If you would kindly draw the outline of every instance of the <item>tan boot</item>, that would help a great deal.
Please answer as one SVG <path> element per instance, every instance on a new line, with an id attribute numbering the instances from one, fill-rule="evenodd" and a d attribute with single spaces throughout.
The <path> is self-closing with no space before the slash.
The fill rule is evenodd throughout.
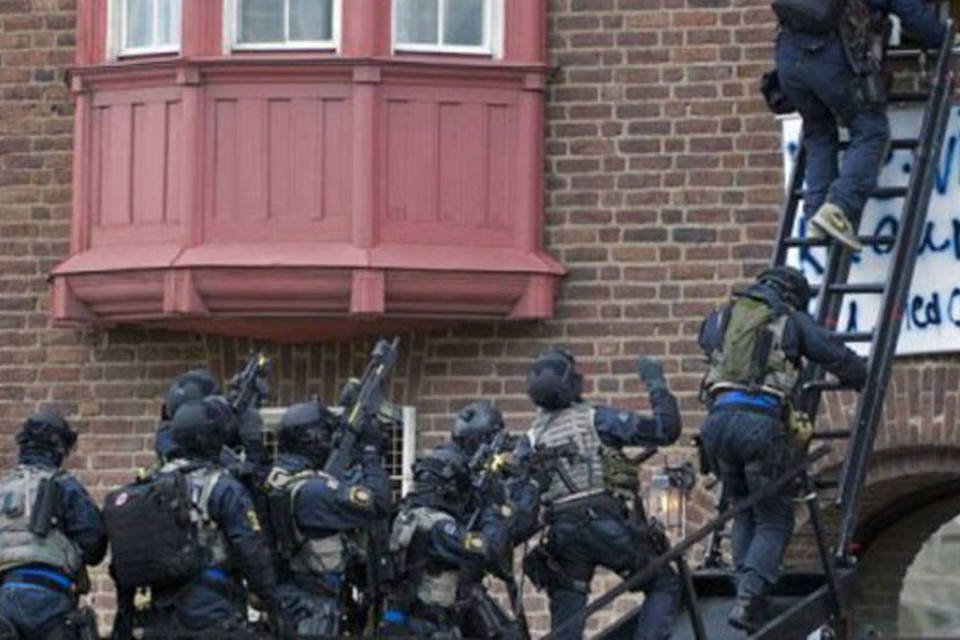
<path id="1" fill-rule="evenodd" d="M 811 227 L 833 238 L 856 252 L 862 251 L 864 245 L 856 238 L 856 231 L 841 208 L 831 202 L 825 202 L 809 221 Z"/>

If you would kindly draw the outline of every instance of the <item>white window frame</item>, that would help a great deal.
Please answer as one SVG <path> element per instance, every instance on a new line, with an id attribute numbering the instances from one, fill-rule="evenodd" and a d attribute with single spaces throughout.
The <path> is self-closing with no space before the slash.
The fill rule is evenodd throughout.
<path id="1" fill-rule="evenodd" d="M 175 43 L 142 47 L 126 47 L 127 35 L 127 0 L 109 0 L 107 8 L 108 38 L 107 54 L 110 59 L 150 55 L 177 53 L 181 50 L 183 23 L 183 0 L 178 0 L 180 4 L 180 22 L 177 32 L 178 37 Z M 159 24 L 158 16 L 159 2 L 154 5 L 154 19 L 153 23 L 154 37 L 156 37 Z"/>
<path id="2" fill-rule="evenodd" d="M 414 406 L 404 405 L 399 407 L 402 421 L 401 466 L 400 475 L 390 475 L 391 482 L 399 480 L 401 487 L 401 495 L 406 496 L 412 488 L 413 482 L 413 466 L 416 458 L 417 448 L 417 412 Z M 263 421 L 264 432 L 276 433 L 286 407 L 263 407 L 258 410 Z M 335 413 L 342 413 L 342 407 L 328 407 Z"/>
<path id="3" fill-rule="evenodd" d="M 400 43 L 397 39 L 397 0 L 392 0 L 391 13 L 391 42 L 393 51 L 421 53 L 445 53 L 490 56 L 501 59 L 503 52 L 504 24 L 504 0 L 486 0 L 484 5 L 483 44 L 478 46 L 416 43 Z M 446 4 L 445 0 L 438 0 L 438 36 L 442 39 Z"/>
<path id="4" fill-rule="evenodd" d="M 240 42 L 240 21 L 239 0 L 224 0 L 223 22 L 224 32 L 224 54 L 232 51 L 317 50 L 340 51 L 342 8 L 342 0 L 332 0 L 331 33 L 332 39 L 325 41 L 289 41 L 246 43 Z M 289 0 L 284 0 L 284 31 L 289 37 Z"/>

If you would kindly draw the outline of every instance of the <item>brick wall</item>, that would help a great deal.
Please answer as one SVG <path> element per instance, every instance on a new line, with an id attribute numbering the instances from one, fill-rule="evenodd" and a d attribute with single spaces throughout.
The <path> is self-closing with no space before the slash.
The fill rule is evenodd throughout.
<path id="1" fill-rule="evenodd" d="M 550 0 L 550 51 L 557 71 L 550 89 L 547 126 L 546 239 L 549 250 L 569 267 L 554 321 L 538 324 L 473 324 L 403 336 L 405 353 L 394 386 L 395 397 L 418 407 L 424 445 L 440 437 L 449 426 L 451 413 L 477 395 L 493 398 L 518 428 L 532 410 L 523 393 L 523 373 L 532 355 L 553 342 L 569 344 L 581 362 L 590 398 L 633 408 L 646 408 L 632 364 L 640 353 L 661 356 L 683 404 L 687 431 L 695 431 L 701 415 L 696 396 L 701 367 L 694 340 L 700 317 L 768 261 L 782 185 L 777 125 L 758 99 L 757 79 L 769 66 L 773 21 L 765 0 Z M 99 496 L 150 460 L 151 434 L 161 394 L 170 376 L 203 362 L 225 375 L 233 370 L 248 346 L 244 341 L 132 329 L 64 331 L 50 329 L 46 314 L 46 273 L 69 250 L 71 109 L 63 77 L 73 51 L 75 0 L 0 0 L 0 411 L 0 437 L 9 438 L 24 415 L 43 402 L 56 403 L 72 416 L 81 433 L 80 445 L 70 464 Z M 340 381 L 359 366 L 371 343 L 362 341 L 276 347 L 278 403 L 318 394 L 330 400 Z M 926 359 L 897 373 L 908 392 L 896 395 L 893 417 L 911 414 L 910 421 L 890 421 L 913 446 L 927 441 L 926 432 L 953 430 L 957 417 L 957 397 L 913 413 L 914 403 L 956 382 L 955 365 L 949 378 L 940 373 L 942 360 Z M 533 628 L 543 629 L 547 621 L 543 597 L 528 600 Z M 107 580 L 100 574 L 95 603 L 106 613 L 112 605 Z M 831 420 L 840 420 L 850 407 L 832 406 Z M 0 461 L 10 462 L 11 448 L 4 446 Z"/>

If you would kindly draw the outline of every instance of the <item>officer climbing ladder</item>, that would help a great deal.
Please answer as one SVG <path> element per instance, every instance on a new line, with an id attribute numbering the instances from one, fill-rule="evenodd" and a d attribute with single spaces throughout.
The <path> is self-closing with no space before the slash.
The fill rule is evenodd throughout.
<path id="1" fill-rule="evenodd" d="M 772 267 L 786 266 L 791 250 L 828 246 L 829 255 L 819 292 L 815 315 L 817 323 L 835 331 L 844 295 L 869 294 L 882 296 L 875 331 L 834 333 L 843 343 L 870 343 L 866 380 L 849 430 L 815 430 L 811 439 L 822 444 L 785 472 L 777 481 L 738 505 L 747 510 L 791 484 L 799 481 L 818 553 L 818 566 L 808 571 L 785 571 L 772 593 L 774 613 L 750 638 L 803 638 L 818 629 L 838 630 L 843 623 L 844 609 L 856 576 L 856 562 L 851 552 L 857 520 L 857 508 L 883 406 L 884 393 L 889 380 L 907 296 L 914 271 L 948 118 L 955 79 L 951 70 L 953 30 L 951 25 L 936 56 L 928 92 L 891 93 L 890 103 L 926 103 L 921 127 L 916 139 L 891 141 L 892 149 L 914 149 L 915 166 L 907 187 L 877 187 L 871 197 L 904 198 L 899 230 L 895 236 L 857 236 L 857 241 L 871 247 L 892 247 L 889 271 L 884 283 L 848 283 L 851 253 L 847 243 L 832 242 L 828 237 L 794 237 L 807 167 L 805 145 L 800 144 L 782 212 Z M 685 590 L 686 610 L 674 627 L 672 638 L 720 639 L 746 637 L 728 624 L 726 618 L 735 594 L 729 570 L 709 568 L 697 571 Z M 594 614 L 670 563 L 675 563 L 700 542 L 722 540 L 721 532 L 734 515 L 734 509 L 728 509 L 650 564 L 593 601 L 584 612 L 582 620 Z M 823 393 L 845 389 L 826 375 L 820 366 L 806 368 L 798 406 L 815 422 Z M 603 640 L 633 638 L 638 611 L 636 607 L 595 636 Z M 833 445 L 844 461 L 838 478 L 819 475 L 812 469 L 831 452 L 822 441 L 847 442 L 845 449 Z M 840 516 L 838 530 L 828 531 L 822 517 L 820 489 L 837 487 L 835 504 Z M 717 547 L 708 550 L 708 557 L 717 557 Z"/>

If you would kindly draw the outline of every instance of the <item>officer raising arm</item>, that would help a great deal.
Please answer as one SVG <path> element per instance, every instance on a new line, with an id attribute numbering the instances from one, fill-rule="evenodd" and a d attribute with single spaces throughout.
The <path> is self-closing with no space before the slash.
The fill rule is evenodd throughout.
<path id="1" fill-rule="evenodd" d="M 862 360 L 804 313 L 812 294 L 803 273 L 784 266 L 763 271 L 754 283 L 725 306 L 709 315 L 700 329 L 699 344 L 708 355 L 710 364 L 702 386 L 710 412 L 700 431 L 705 453 L 734 501 L 741 501 L 779 478 L 796 456 L 785 422 L 801 376 L 804 359 L 818 363 L 850 387 L 860 388 L 867 373 Z M 728 619 L 732 626 L 752 632 L 764 622 L 767 593 L 778 578 L 780 564 L 794 525 L 793 491 L 788 486 L 782 492 L 763 501 L 748 512 L 739 513 L 734 520 L 732 545 L 737 577 L 737 602 Z"/>
<path id="2" fill-rule="evenodd" d="M 149 602 L 135 613 L 148 638 L 201 636 L 208 632 L 232 632 L 246 630 L 247 597 L 243 582 L 269 610 L 272 606 L 276 582 L 273 564 L 250 496 L 241 483 L 218 465 L 218 458 L 232 420 L 236 419 L 230 407 L 219 397 L 188 401 L 178 408 L 170 424 L 175 454 L 158 472 L 109 494 L 106 502 L 105 517 L 112 550 L 111 570 L 118 587 L 118 607 L 130 613 L 135 589 L 149 594 Z M 114 631 L 114 638 L 130 637 L 130 616 L 118 616 Z"/>
<path id="3" fill-rule="evenodd" d="M 339 418 L 315 401 L 291 405 L 284 414 L 277 433 L 279 458 L 267 478 L 266 486 L 271 535 L 278 554 L 280 584 L 278 588 L 278 605 L 287 631 L 306 636 L 335 636 L 341 633 L 340 627 L 342 591 L 348 588 L 344 580 L 348 556 L 349 536 L 361 533 L 376 519 L 387 517 L 390 490 L 389 479 L 381 464 L 379 451 L 372 443 L 364 446 L 359 465 L 348 469 L 341 477 L 333 477 L 321 471 L 333 447 L 334 434 Z"/>
<path id="4" fill-rule="evenodd" d="M 18 464 L 0 476 L 0 570 L 3 579 L 0 588 L 0 640 L 92 640 L 96 637 L 95 616 L 90 609 L 77 610 L 78 596 L 89 590 L 85 566 L 98 564 L 106 553 L 106 539 L 102 518 L 94 502 L 76 478 L 61 469 L 62 463 L 76 444 L 77 434 L 58 411 L 47 407 L 27 419 L 15 438 L 19 449 Z"/>
<path id="5" fill-rule="evenodd" d="M 580 616 L 586 604 L 590 583 L 597 566 L 603 566 L 625 577 L 646 565 L 656 555 L 651 537 L 631 519 L 639 472 L 620 450 L 623 446 L 670 445 L 680 436 L 681 424 L 677 402 L 667 388 L 659 362 L 643 357 L 637 367 L 649 393 L 653 416 L 587 404 L 581 397 L 583 382 L 571 352 L 553 347 L 536 357 L 527 375 L 527 393 L 539 409 L 530 431 L 530 441 L 534 451 L 575 443 L 578 450 L 575 460 L 560 461 L 566 473 L 541 480 L 542 498 L 547 507 L 548 543 L 530 555 L 525 569 L 537 586 L 548 590 L 553 631 L 572 618 Z M 670 569 L 664 569 L 642 586 L 646 596 L 638 622 L 638 636 L 648 640 L 667 639 L 679 605 L 680 589 L 677 577 Z M 563 638 L 578 639 L 583 636 L 583 618 L 567 627 Z"/>

